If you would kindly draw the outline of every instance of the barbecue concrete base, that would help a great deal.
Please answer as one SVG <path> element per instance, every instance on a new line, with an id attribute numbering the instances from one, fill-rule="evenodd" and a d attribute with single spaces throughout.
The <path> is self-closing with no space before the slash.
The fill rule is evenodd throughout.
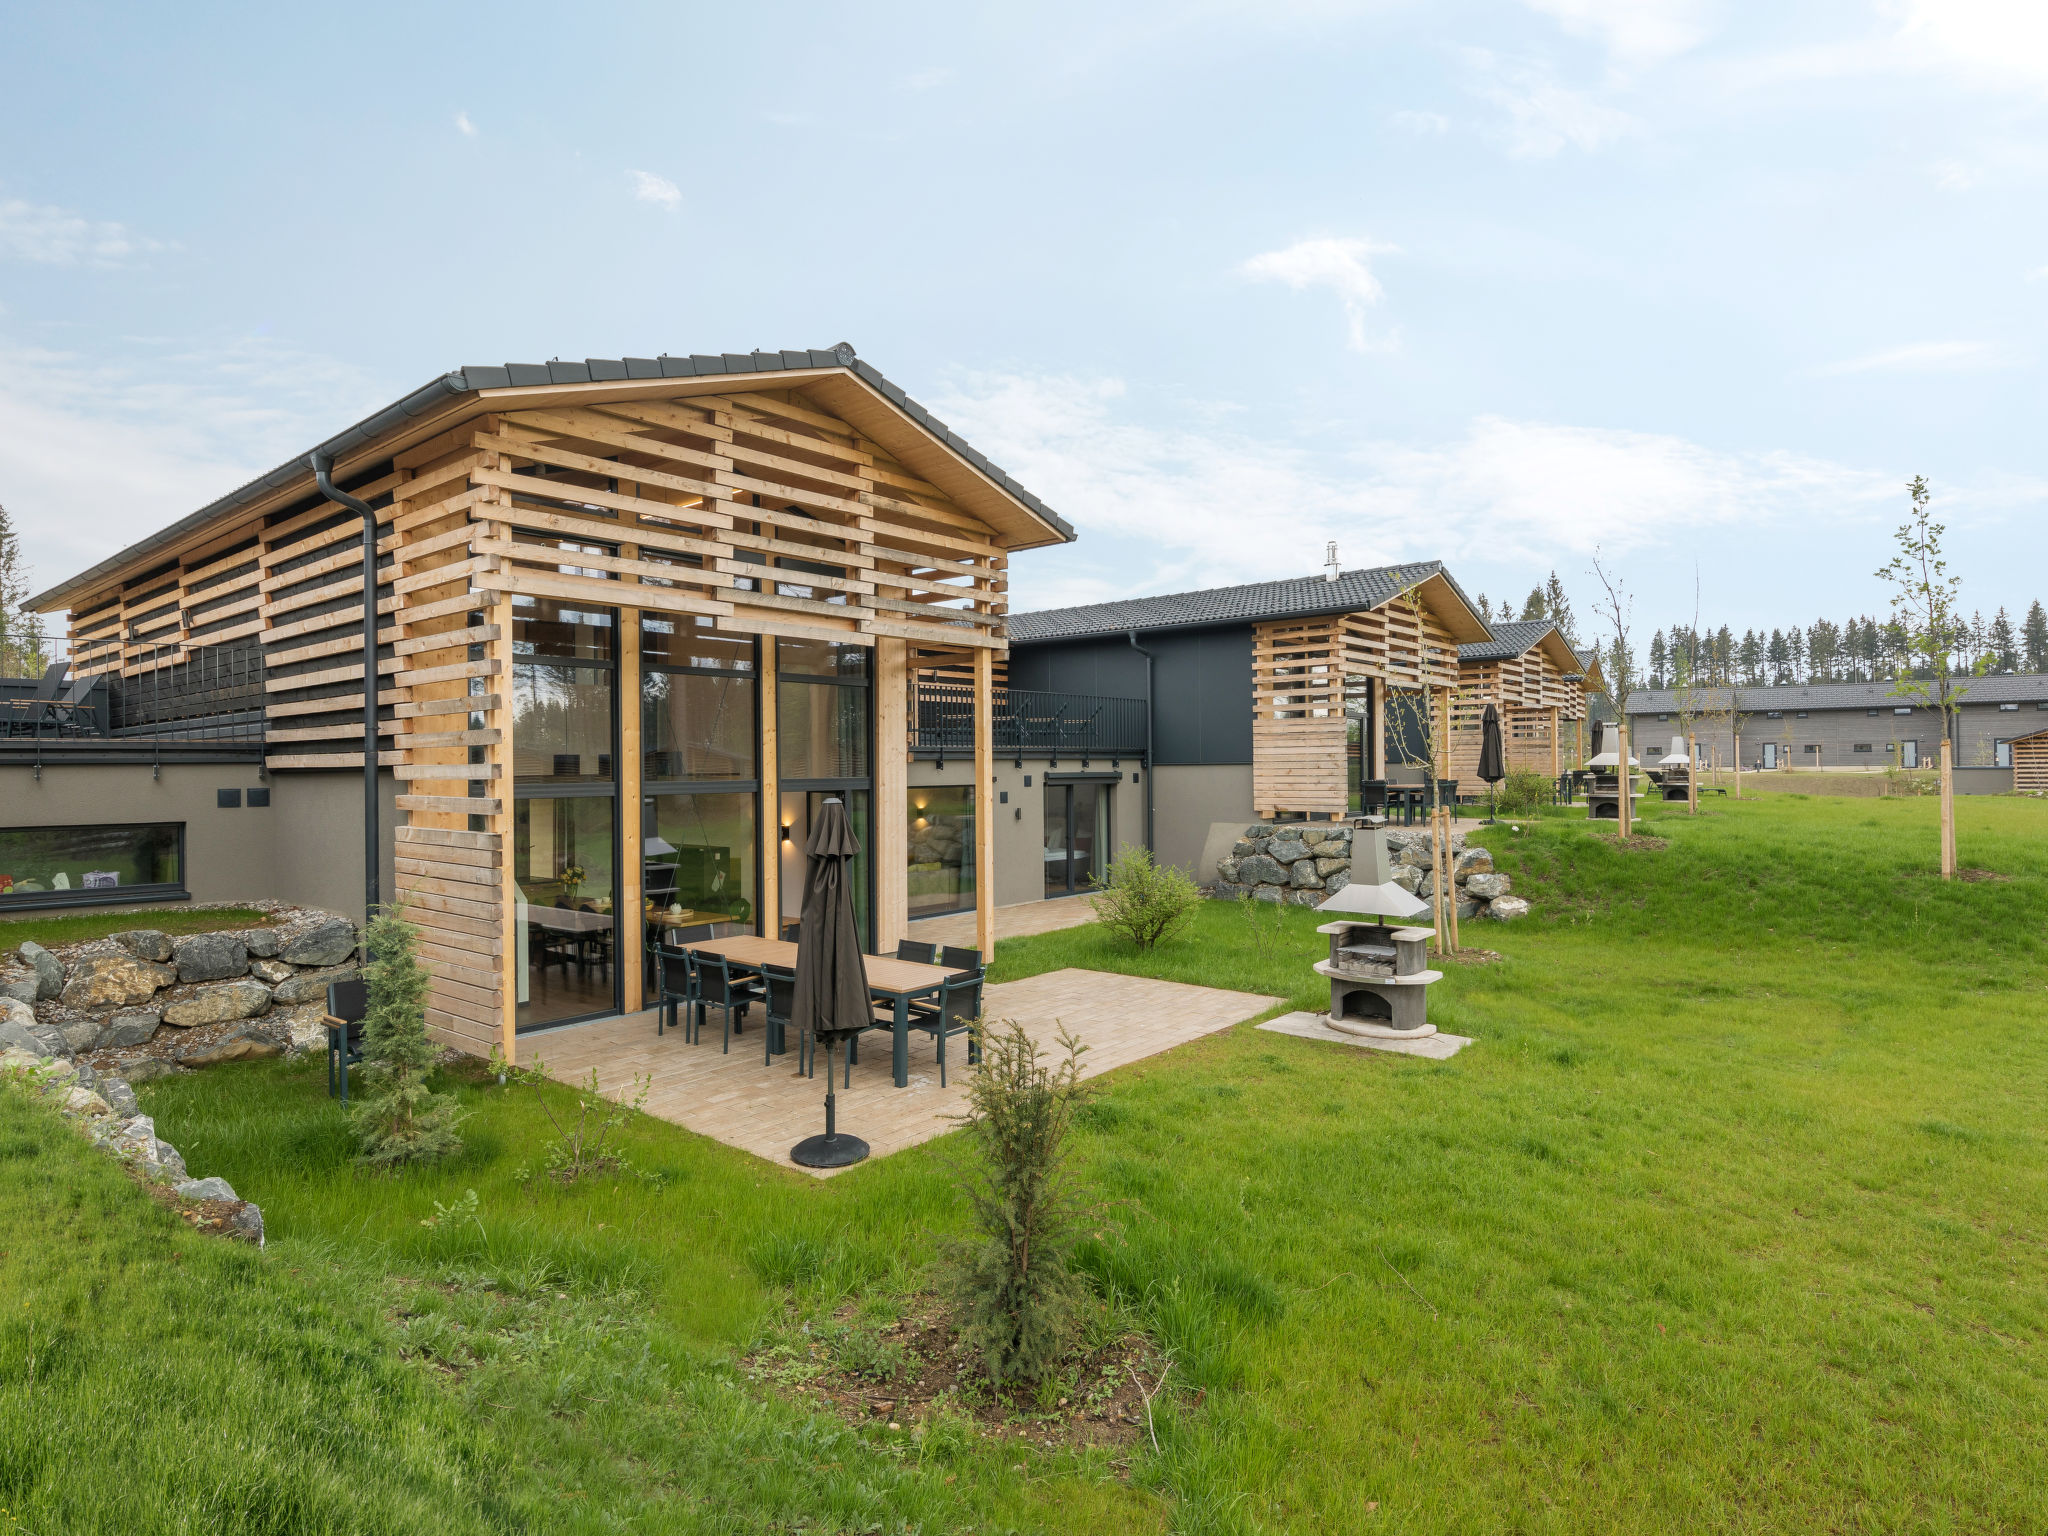
<path id="1" fill-rule="evenodd" d="M 1437 1032 L 1420 1039 L 1378 1038 L 1355 1035 L 1331 1028 L 1325 1013 L 1295 1012 L 1258 1024 L 1258 1029 L 1291 1035 L 1297 1037 L 1432 1059 L 1447 1059 L 1472 1042 L 1471 1038 Z"/>

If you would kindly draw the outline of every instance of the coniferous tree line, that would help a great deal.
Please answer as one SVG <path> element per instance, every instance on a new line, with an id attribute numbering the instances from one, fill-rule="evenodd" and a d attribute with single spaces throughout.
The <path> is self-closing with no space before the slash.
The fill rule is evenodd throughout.
<path id="1" fill-rule="evenodd" d="M 1916 658 L 1899 621 L 1863 615 L 1838 623 L 1828 619 L 1766 631 L 1747 629 L 1737 637 L 1727 625 L 1712 630 L 1676 624 L 1652 633 L 1645 659 L 1646 686 L 1656 689 L 1674 688 L 1689 678 L 1693 683 L 1755 687 L 1818 683 L 1880 682 L 1927 673 L 1924 658 Z M 1951 671 L 1967 675 L 2048 673 L 2048 610 L 2036 599 L 2018 625 L 2002 607 L 1987 621 L 1980 610 L 1957 628 L 1957 646 L 1951 657 Z"/>

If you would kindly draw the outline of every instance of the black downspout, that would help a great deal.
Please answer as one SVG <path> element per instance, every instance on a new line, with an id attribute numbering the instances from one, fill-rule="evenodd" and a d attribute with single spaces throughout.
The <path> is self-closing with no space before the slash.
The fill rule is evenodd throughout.
<path id="1" fill-rule="evenodd" d="M 1156 852 L 1154 829 L 1154 794 L 1153 783 L 1157 768 L 1154 759 L 1154 655 L 1137 644 L 1137 629 L 1133 628 L 1126 632 L 1129 646 L 1145 658 L 1147 679 L 1145 692 L 1146 720 L 1145 781 L 1144 787 L 1145 845 L 1149 852 Z"/>
<path id="2" fill-rule="evenodd" d="M 359 514 L 363 522 L 363 667 L 365 923 L 375 917 L 380 903 L 380 860 L 378 788 L 379 746 L 377 627 L 377 521 L 374 509 L 366 502 L 339 489 L 332 480 L 333 459 L 331 455 L 317 450 L 309 457 L 318 488 L 328 500 Z"/>

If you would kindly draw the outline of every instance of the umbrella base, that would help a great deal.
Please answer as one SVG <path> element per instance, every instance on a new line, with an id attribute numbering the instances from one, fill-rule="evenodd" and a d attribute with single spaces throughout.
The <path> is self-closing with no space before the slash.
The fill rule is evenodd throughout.
<path id="1" fill-rule="evenodd" d="M 862 1139 L 851 1135 L 821 1134 L 804 1139 L 791 1149 L 790 1156 L 793 1162 L 802 1167 L 831 1169 L 852 1166 L 870 1156 L 870 1146 Z"/>

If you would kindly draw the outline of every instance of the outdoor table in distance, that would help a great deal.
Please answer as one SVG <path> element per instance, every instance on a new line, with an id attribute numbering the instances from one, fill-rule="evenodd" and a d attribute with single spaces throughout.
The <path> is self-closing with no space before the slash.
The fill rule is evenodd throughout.
<path id="1" fill-rule="evenodd" d="M 910 1005 L 914 999 L 936 992 L 953 973 L 944 967 L 867 954 L 864 961 L 871 997 L 893 1004 L 892 1077 L 897 1088 L 909 1086 L 908 1049 Z M 767 965 L 795 970 L 800 945 L 790 941 L 750 935 L 692 943 L 691 952 L 719 954 L 730 962 L 758 969 Z"/>

